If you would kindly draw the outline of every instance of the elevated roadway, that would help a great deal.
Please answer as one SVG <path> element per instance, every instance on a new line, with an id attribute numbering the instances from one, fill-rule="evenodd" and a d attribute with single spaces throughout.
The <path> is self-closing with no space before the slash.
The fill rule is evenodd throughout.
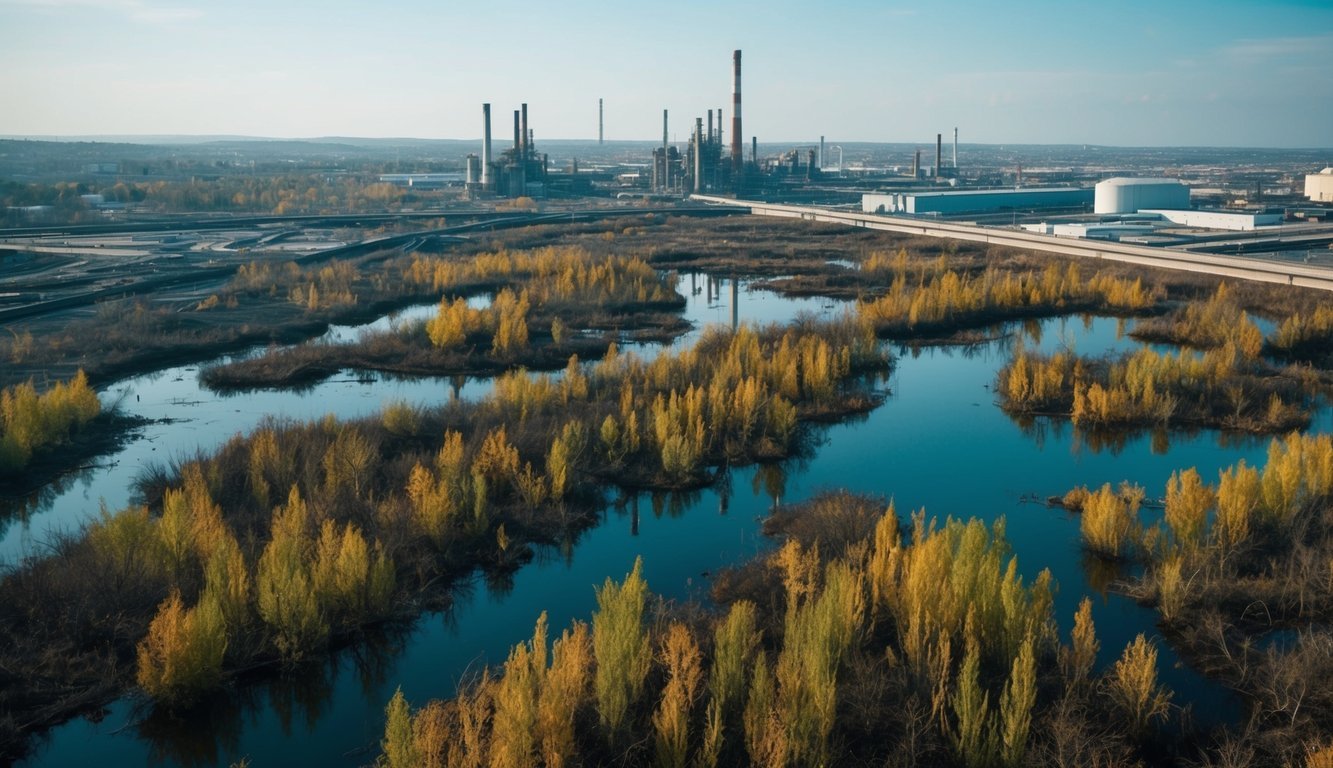
<path id="1" fill-rule="evenodd" d="M 775 204 L 711 196 L 694 195 L 692 201 L 748 209 L 751 214 L 840 224 L 921 236 L 954 239 L 1063 255 L 1106 260 L 1255 281 L 1284 284 L 1333 291 L 1333 268 L 1280 261 L 1192 252 L 1171 248 L 1127 244 L 1110 241 L 1074 239 L 1021 231 L 825 209 L 816 207 Z"/>

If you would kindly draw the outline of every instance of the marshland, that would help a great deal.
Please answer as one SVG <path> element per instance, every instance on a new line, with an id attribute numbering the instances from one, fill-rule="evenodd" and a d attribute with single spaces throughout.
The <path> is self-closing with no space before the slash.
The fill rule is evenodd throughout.
<path id="1" fill-rule="evenodd" d="M 499 764 L 606 762 L 686 764 L 1223 764 L 1300 763 L 1327 746 L 1331 710 L 1321 691 L 1274 687 L 1329 668 L 1328 463 L 1319 437 L 1329 431 L 1326 310 L 1316 294 L 798 223 L 655 219 L 515 231 L 442 253 L 379 257 L 316 268 L 258 262 L 190 307 L 113 306 L 190 363 L 101 382 L 100 402 L 141 423 L 118 452 L 68 466 L 58 490 L 9 502 L 1 586 L 4 753 L 41 766 L 98 758 L 191 765 L 267 761 L 289 754 L 325 764 Z M 75 417 L 23 419 L 41 396 L 16 389 L 6 399 L 4 435 L 52 434 L 29 455 L 55 457 L 97 422 L 78 377 L 48 409 Z M 248 309 L 306 330 L 243 349 L 255 336 L 181 340 L 181 327 Z M 328 324 L 371 321 L 365 307 L 402 313 L 358 331 Z M 1064 507 L 1041 503 L 1077 487 L 1093 489 Z"/>

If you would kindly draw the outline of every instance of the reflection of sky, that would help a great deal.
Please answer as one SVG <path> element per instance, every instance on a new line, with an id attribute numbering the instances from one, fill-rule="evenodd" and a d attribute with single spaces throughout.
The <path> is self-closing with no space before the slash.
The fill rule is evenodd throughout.
<path id="1" fill-rule="evenodd" d="M 1240 458 L 1262 465 L 1267 440 L 1241 439 L 1221 444 L 1216 432 L 1170 437 L 1165 455 L 1155 453 L 1150 436 L 1130 437 L 1118 451 L 1097 453 L 1083 446 L 1067 424 L 1053 423 L 1025 432 L 996 407 L 990 385 L 1008 356 L 1009 340 L 972 349 L 952 348 L 902 352 L 887 384 L 892 396 L 867 417 L 814 430 L 819 444 L 808 461 L 787 466 L 782 502 L 800 501 L 824 489 L 843 488 L 894 499 L 902 517 L 923 506 L 931 516 L 1006 517 L 1009 537 L 1026 580 L 1050 567 L 1057 583 L 1056 612 L 1064 638 L 1080 598 L 1091 592 L 1082 568 L 1077 517 L 1023 499 L 1062 493 L 1073 485 L 1132 480 L 1159 497 L 1172 470 L 1196 465 L 1206 479 Z M 339 655 L 322 716 L 308 726 L 299 714 L 291 732 L 284 732 L 265 694 L 254 693 L 261 706 L 234 725 L 238 740 L 220 756 L 227 762 L 246 756 L 263 763 L 365 764 L 382 738 L 383 707 L 398 686 L 415 705 L 450 693 L 460 677 L 482 663 L 502 663 L 510 645 L 530 636 L 537 614 L 546 609 L 555 633 L 574 619 L 588 620 L 595 607 L 593 588 L 608 577 L 621 578 L 641 554 L 650 588 L 670 600 L 707 596 L 709 574 L 772 546 L 757 531 L 771 503 L 753 467 L 732 469 L 725 514 L 719 489 L 707 489 L 679 500 L 677 510 L 646 495 L 605 512 L 602 524 L 584 534 L 566 556 L 548 549 L 514 575 L 511 588 L 498 594 L 477 578 L 474 590 L 463 590 L 449 616 L 431 615 L 420 620 L 402 653 L 387 662 L 385 679 L 363 688 L 350 653 Z M 133 383 L 146 411 L 185 414 L 189 420 L 163 426 L 156 453 L 138 442 L 116 459 L 122 466 L 213 444 L 273 411 L 304 418 L 332 411 L 348 417 L 372 412 L 388 399 L 435 403 L 447 396 L 441 381 L 361 383 L 343 376 L 306 395 L 262 393 L 227 399 L 200 394 L 187 370 Z M 94 755 L 105 764 L 142 764 L 151 746 L 123 727 L 132 715 L 128 702 L 118 702 L 99 725 L 80 720 L 57 729 L 34 763 L 42 765 L 78 764 Z M 1026 342 L 1047 352 L 1066 344 L 1087 355 L 1132 349 L 1136 343 L 1117 333 L 1117 320 L 1070 318 L 1040 321 L 1040 339 Z M 1154 632 L 1154 614 L 1121 597 L 1094 597 L 1094 616 L 1105 665 L 1139 632 Z M 1191 701 L 1204 721 L 1232 705 L 1219 688 L 1205 684 L 1190 670 L 1174 667 L 1175 656 L 1164 648 L 1159 661 L 1161 678 L 1177 690 L 1177 705 Z M 787 301 L 767 292 L 742 290 L 740 312 L 743 319 L 786 320 L 801 308 L 827 312 L 826 300 Z M 719 301 L 693 295 L 685 315 L 695 322 L 730 322 L 729 286 L 723 287 Z M 172 398 L 204 400 L 198 405 L 172 406 Z M 1319 430 L 1330 429 L 1327 409 L 1317 420 Z M 201 725 L 184 724 L 181 729 L 197 738 Z M 689 276 L 682 277 L 681 292 L 689 294 Z"/>

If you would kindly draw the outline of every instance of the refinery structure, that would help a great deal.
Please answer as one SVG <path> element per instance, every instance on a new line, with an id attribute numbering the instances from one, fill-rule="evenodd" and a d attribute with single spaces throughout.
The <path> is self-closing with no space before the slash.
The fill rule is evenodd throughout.
<path id="1" fill-rule="evenodd" d="M 661 108 L 661 140 L 627 140 L 607 136 L 607 118 L 616 119 L 614 98 L 596 98 L 595 136 L 591 104 L 587 104 L 590 140 L 537 140 L 539 114 L 529 114 L 529 105 L 479 104 L 480 143 L 448 142 L 450 149 L 410 167 L 380 174 L 377 181 L 431 194 L 434 205 L 505 205 L 527 209 L 552 209 L 582 201 L 600 205 L 673 205 L 706 199 L 807 206 L 897 220 L 943 222 L 1069 238 L 1104 240 L 1311 261 L 1333 259 L 1333 171 L 1327 151 L 961 144 L 967 126 L 940 126 L 910 142 L 886 136 L 876 143 L 839 140 L 832 125 L 805 141 L 761 142 L 762 134 L 784 129 L 743 120 L 742 50 L 731 53 L 731 112 L 725 110 L 725 94 L 700 91 L 700 100 L 687 110 Z M 110 157 L 83 165 L 84 175 L 92 182 L 115 181 L 126 169 Z M 12 224 L 41 223 L 39 206 L 6 212 Z M 129 213 L 106 201 L 93 204 L 108 215 Z M 512 115 L 512 139 L 504 122 Z"/>

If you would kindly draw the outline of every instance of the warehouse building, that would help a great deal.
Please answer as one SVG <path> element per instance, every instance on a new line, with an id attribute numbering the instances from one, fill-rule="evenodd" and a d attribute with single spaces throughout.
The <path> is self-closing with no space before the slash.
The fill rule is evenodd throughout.
<path id="1" fill-rule="evenodd" d="M 862 211 L 868 213 L 893 213 L 915 215 L 940 215 L 973 214 L 1044 209 L 1085 209 L 1093 203 L 1093 189 L 1051 188 L 910 192 L 886 194 L 864 194 L 862 200 Z"/>
<path id="2" fill-rule="evenodd" d="M 1284 217 L 1281 212 L 1191 210 L 1140 209 L 1140 213 L 1157 215 L 1167 222 L 1187 227 L 1219 230 L 1252 231 L 1261 226 L 1282 225 Z"/>
<path id="3" fill-rule="evenodd" d="M 1100 214 L 1114 214 L 1133 213 L 1143 209 L 1170 209 L 1175 210 L 1188 208 L 1190 201 L 1188 188 L 1178 180 L 1162 178 L 1136 178 L 1116 177 L 1095 184 L 1094 212 Z"/>
<path id="4" fill-rule="evenodd" d="M 1043 223 L 1020 225 L 1026 231 L 1063 237 L 1117 241 L 1129 236 L 1140 237 L 1152 235 L 1157 227 L 1147 223 L 1121 222 L 1105 222 Z"/>

